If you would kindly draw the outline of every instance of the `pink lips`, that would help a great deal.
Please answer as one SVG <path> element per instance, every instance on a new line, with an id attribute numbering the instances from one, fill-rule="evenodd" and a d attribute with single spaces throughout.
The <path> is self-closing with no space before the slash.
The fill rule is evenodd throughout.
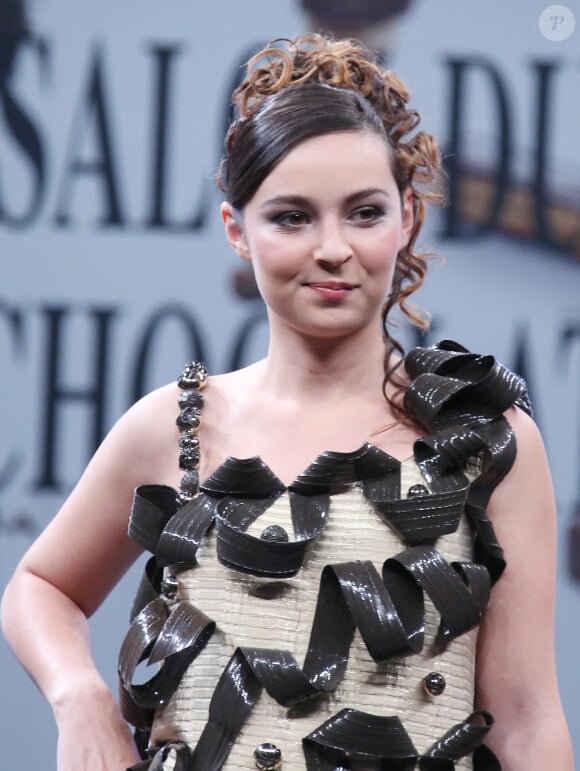
<path id="1" fill-rule="evenodd" d="M 324 297 L 326 299 L 332 299 L 337 300 L 345 297 L 358 286 L 347 282 L 325 281 L 323 282 L 313 282 L 306 285 L 320 296 Z"/>

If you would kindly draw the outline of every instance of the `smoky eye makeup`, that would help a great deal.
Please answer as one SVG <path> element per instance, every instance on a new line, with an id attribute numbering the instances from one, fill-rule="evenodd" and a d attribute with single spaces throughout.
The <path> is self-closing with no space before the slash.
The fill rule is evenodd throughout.
<path id="1" fill-rule="evenodd" d="M 269 218 L 272 223 L 283 228 L 294 228 L 303 226 L 311 221 L 309 216 L 305 212 L 294 210 L 292 211 L 285 211 L 274 214 Z"/>
<path id="2" fill-rule="evenodd" d="M 265 221 L 278 226 L 282 229 L 290 229 L 297 228 L 310 223 L 317 218 L 318 214 L 316 205 L 306 197 L 294 195 L 274 197 L 264 201 L 260 207 L 262 216 Z M 392 203 L 392 199 L 388 192 L 378 188 L 368 188 L 355 192 L 344 199 L 342 206 L 342 217 L 360 225 L 373 224 L 388 215 Z"/>
<path id="3" fill-rule="evenodd" d="M 383 218 L 387 214 L 386 207 L 376 204 L 369 203 L 358 207 L 349 215 L 351 219 L 363 224 L 371 224 Z"/>

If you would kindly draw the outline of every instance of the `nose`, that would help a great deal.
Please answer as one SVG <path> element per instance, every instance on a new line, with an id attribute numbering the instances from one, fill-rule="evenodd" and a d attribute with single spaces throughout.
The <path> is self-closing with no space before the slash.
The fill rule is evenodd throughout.
<path id="1" fill-rule="evenodd" d="M 332 268 L 340 266 L 352 257 L 352 249 L 339 222 L 333 221 L 321 223 L 319 230 L 317 242 L 313 251 L 313 258 L 318 263 Z"/>

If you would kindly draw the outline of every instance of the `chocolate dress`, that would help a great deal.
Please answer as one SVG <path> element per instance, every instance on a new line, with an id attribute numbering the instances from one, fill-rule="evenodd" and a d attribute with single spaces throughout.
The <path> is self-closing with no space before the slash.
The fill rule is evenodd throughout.
<path id="1" fill-rule="evenodd" d="M 400 462 L 368 442 L 352 453 L 323 452 L 287 489 L 261 459 L 228 459 L 200 486 L 198 429 L 206 371 L 200 364 L 189 365 L 180 381 L 181 465 L 185 472 L 181 490 L 149 484 L 137 488 L 128 532 L 152 554 L 132 612 L 132 623 L 121 650 L 119 666 L 121 703 L 125 717 L 134 725 L 143 760 L 134 769 L 189 771 L 247 771 L 252 768 L 317 771 L 392 769 L 399 771 L 497 771 L 501 766 L 483 741 L 493 722 L 491 714 L 473 709 L 476 629 L 505 563 L 485 508 L 492 492 L 510 468 L 515 456 L 515 439 L 503 412 L 514 403 L 530 411 L 524 382 L 489 356 L 478 356 L 446 340 L 434 347 L 412 349 L 403 362 L 412 382 L 405 396 L 405 407 L 425 429 L 425 436 L 415 442 L 413 457 Z M 160 666 L 148 682 L 135 684 L 135 671 L 141 661 Z"/>

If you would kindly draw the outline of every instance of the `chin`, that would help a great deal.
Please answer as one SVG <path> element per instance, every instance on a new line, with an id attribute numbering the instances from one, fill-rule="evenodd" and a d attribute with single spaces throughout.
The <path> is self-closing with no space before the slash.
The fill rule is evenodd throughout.
<path id="1" fill-rule="evenodd" d="M 294 328 L 305 337 L 324 339 L 329 341 L 334 339 L 338 340 L 347 338 L 358 335 L 367 328 L 368 324 L 361 324 L 357 325 L 353 324 L 335 323 L 337 324 L 314 325 L 307 327 L 303 325 L 298 325 Z"/>

